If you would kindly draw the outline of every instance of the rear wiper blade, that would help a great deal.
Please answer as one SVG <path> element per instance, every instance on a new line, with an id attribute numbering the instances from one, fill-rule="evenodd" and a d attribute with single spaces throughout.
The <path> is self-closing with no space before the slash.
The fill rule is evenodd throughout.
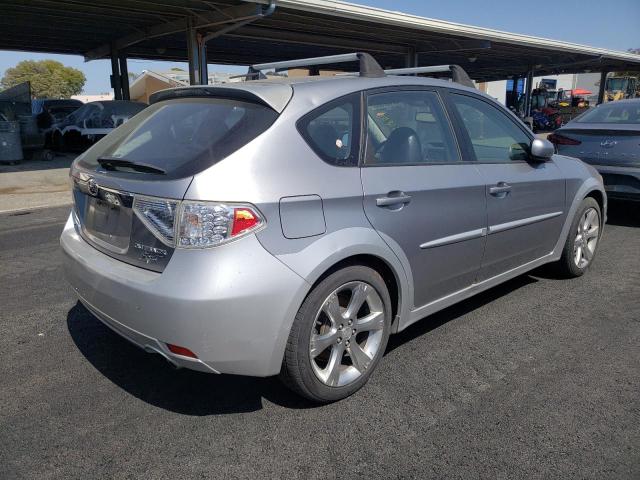
<path id="1" fill-rule="evenodd" d="M 107 170 L 117 170 L 118 167 L 122 167 L 129 168 L 135 171 L 143 173 L 147 173 L 166 174 L 166 171 L 158 167 L 144 163 L 134 162 L 125 159 L 114 157 L 105 156 L 97 159 L 98 163 Z"/>

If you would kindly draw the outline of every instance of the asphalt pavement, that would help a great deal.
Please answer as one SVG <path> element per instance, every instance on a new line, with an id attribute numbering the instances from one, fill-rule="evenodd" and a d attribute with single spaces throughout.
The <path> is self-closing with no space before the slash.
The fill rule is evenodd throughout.
<path id="1" fill-rule="evenodd" d="M 320 407 L 297 398 L 274 379 L 257 379 L 174 370 L 156 355 L 146 354 L 111 332 L 76 302 L 63 277 L 58 238 L 69 207 L 0 216 L 0 479 L 144 478 L 149 479 L 204 478 L 302 478 L 306 479 L 363 478 L 485 478 L 640 479 L 640 205 L 612 204 L 609 219 L 594 265 L 585 276 L 572 280 L 557 280 L 548 269 L 536 270 L 428 318 L 391 339 L 386 356 L 366 387 L 348 400 Z"/>
<path id="2" fill-rule="evenodd" d="M 76 155 L 69 153 L 58 153 L 50 162 L 38 158 L 25 160 L 17 165 L 11 165 L 0 163 L 0 214 L 32 210 L 38 208 L 71 205 L 72 199 L 69 177 L 69 167 Z"/>

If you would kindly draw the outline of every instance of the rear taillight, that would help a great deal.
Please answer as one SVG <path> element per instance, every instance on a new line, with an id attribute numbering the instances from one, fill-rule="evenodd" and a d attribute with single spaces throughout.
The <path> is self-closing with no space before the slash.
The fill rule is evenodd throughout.
<path id="1" fill-rule="evenodd" d="M 261 221 L 260 217 L 250 208 L 234 208 L 234 214 L 233 225 L 231 233 L 232 237 L 240 235 L 248 231 L 252 230 L 260 225 Z"/>
<path id="2" fill-rule="evenodd" d="M 257 230 L 266 223 L 255 207 L 249 205 L 211 202 L 201 202 L 169 200 L 152 197 L 141 197 L 135 196 L 133 204 L 133 210 L 137 216 L 156 237 L 168 246 L 182 248 L 204 248 L 216 246 L 240 237 Z"/>
<path id="3" fill-rule="evenodd" d="M 143 197 L 135 196 L 133 204 L 133 210 L 136 215 L 154 235 L 164 243 L 170 246 L 175 245 L 175 221 L 176 213 L 179 202 L 172 200 L 168 200 L 151 197 Z"/>
<path id="4" fill-rule="evenodd" d="M 189 248 L 205 248 L 219 245 L 235 239 L 255 231 L 264 225 L 264 221 L 255 208 L 247 205 L 227 204 L 208 202 L 197 202 L 185 201 L 182 206 L 178 226 L 178 247 Z"/>
<path id="5" fill-rule="evenodd" d="M 550 134 L 547 138 L 550 142 L 556 145 L 579 145 L 583 142 L 560 134 Z"/>

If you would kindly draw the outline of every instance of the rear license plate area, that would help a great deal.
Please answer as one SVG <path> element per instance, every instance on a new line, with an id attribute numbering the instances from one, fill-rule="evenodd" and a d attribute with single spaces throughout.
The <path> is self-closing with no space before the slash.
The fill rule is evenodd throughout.
<path id="1" fill-rule="evenodd" d="M 83 231 L 88 238 L 100 246 L 116 253 L 123 254 L 127 252 L 130 240 L 132 221 L 132 210 L 127 197 L 116 192 L 100 189 L 96 196 L 88 195 L 82 192 L 75 191 L 77 212 L 81 220 Z"/>

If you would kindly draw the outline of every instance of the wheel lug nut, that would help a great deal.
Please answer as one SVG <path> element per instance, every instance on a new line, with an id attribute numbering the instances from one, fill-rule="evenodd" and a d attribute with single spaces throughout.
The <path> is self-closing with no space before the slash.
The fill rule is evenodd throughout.
<path id="1" fill-rule="evenodd" d="M 340 329 L 338 330 L 342 330 L 343 328 L 343 324 L 340 324 L 338 328 Z"/>
<path id="2" fill-rule="evenodd" d="M 342 338 L 340 337 L 338 337 L 337 342 L 337 343 L 341 343 L 342 342 Z"/>

